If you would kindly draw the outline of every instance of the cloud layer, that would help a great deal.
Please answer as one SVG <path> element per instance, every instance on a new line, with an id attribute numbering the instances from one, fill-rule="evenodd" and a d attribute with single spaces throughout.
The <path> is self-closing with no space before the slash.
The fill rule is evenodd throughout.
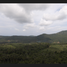
<path id="1" fill-rule="evenodd" d="M 37 10 L 44 10 L 50 6 L 46 4 L 38 4 L 34 3 L 36 4 L 32 3 L 33 4 L 29 3 L 27 4 L 19 4 L 20 6 L 25 8 L 26 11 L 30 11 Z"/>
<path id="2" fill-rule="evenodd" d="M 44 14 L 43 18 L 46 20 L 52 20 L 53 21 L 65 19 L 67 16 L 67 6 L 63 6 L 61 9 L 53 14 Z"/>
<path id="3" fill-rule="evenodd" d="M 23 3 L 15 3 L 11 4 L 13 3 L 9 4 L 5 3 L 6 4 L 2 3 L 0 5 L 0 34 L 13 35 L 13 34 L 22 35 L 38 35 L 44 33 L 50 33 L 59 31 L 65 29 L 67 29 L 67 22 L 66 24 L 67 20 L 67 4 L 52 4 L 42 3 L 42 4 L 40 3 L 38 4 L 34 3 L 36 4 L 32 3 L 33 4 L 29 3 L 31 4 L 27 3 L 29 4 L 25 3 L 27 4 Z"/>
<path id="4" fill-rule="evenodd" d="M 39 25 L 44 26 L 46 26 L 52 24 L 52 21 L 46 21 L 45 19 L 41 19 L 40 23 L 39 24 Z"/>
<path id="5" fill-rule="evenodd" d="M 45 10 L 48 6 L 49 5 L 37 4 L 0 4 L 0 12 L 1 12 L 6 16 L 20 23 L 28 23 L 33 22 L 33 18 L 32 20 L 30 12 L 33 10 L 43 10 L 41 9 Z"/>

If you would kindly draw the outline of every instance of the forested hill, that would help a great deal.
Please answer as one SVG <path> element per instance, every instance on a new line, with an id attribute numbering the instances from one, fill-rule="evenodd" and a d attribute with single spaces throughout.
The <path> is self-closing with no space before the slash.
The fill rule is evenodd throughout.
<path id="1" fill-rule="evenodd" d="M 67 29 L 66 31 L 62 31 L 54 34 L 43 34 L 36 36 L 0 36 L 0 42 L 20 42 L 25 43 L 38 42 L 45 42 L 54 43 L 52 42 L 57 43 L 67 43 Z"/>

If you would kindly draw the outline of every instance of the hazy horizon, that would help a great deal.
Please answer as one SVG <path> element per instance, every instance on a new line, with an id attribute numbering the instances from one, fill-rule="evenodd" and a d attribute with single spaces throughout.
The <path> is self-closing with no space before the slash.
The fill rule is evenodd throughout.
<path id="1" fill-rule="evenodd" d="M 63 4 L 65 3 L 25 3 L 27 4 L 23 3 L 0 3 L 0 37 L 1 35 L 4 36 L 11 36 L 15 35 L 20 36 L 32 36 L 30 35 L 35 36 L 37 36 L 41 34 L 52 34 L 57 33 L 64 30 L 67 30 L 67 3 Z"/>
<path id="2" fill-rule="evenodd" d="M 67 31 L 67 30 L 63 30 L 55 33 L 48 34 L 50 33 L 46 34 L 48 33 L 42 33 L 38 35 L 0 35 L 1 36 L 38 36 L 44 34 L 50 35 L 55 34 L 56 34 L 63 31 Z"/>

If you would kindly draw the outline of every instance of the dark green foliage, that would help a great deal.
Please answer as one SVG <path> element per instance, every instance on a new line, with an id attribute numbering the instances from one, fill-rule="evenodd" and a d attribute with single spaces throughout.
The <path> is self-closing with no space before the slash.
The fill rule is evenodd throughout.
<path id="1" fill-rule="evenodd" d="M 11 44 L 6 43 L 4 44 L 0 44 L 0 64 L 4 64 L 2 63 L 9 64 L 67 64 L 67 49 L 64 49 L 67 45 L 67 44 L 61 44 L 62 45 L 59 44 L 55 45 L 57 44 L 53 45 L 55 44 L 43 43 L 26 43 L 28 44 L 24 43 L 9 43 Z M 60 48 L 64 48 L 63 49 L 62 51 Z M 65 47 L 62 46 L 64 45 Z"/>
<path id="2" fill-rule="evenodd" d="M 24 63 L 22 64 L 26 63 L 24 64 L 29 63 L 35 63 L 31 60 L 35 60 L 35 58 L 36 58 L 38 53 L 40 52 L 38 51 L 42 51 L 41 50 L 49 47 L 49 44 L 42 43 L 44 44 L 40 43 L 31 43 L 31 45 L 29 44 L 24 44 L 20 43 L 22 44 L 18 43 L 19 44 L 15 43 L 10 43 L 12 44 L 5 43 L 7 44 L 0 44 L 0 63 L 18 63 L 16 64 L 20 63 Z"/>

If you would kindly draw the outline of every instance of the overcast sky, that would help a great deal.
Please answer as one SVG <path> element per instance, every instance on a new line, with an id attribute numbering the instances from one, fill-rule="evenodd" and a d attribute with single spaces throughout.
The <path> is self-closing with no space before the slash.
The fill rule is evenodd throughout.
<path id="1" fill-rule="evenodd" d="M 63 30 L 67 30 L 67 4 L 65 3 L 0 3 L 0 35 L 8 36 L 17 35 L 27 36 L 32 35 L 36 36 L 42 34 L 46 33 L 47 34 L 51 34 L 56 33 Z"/>

